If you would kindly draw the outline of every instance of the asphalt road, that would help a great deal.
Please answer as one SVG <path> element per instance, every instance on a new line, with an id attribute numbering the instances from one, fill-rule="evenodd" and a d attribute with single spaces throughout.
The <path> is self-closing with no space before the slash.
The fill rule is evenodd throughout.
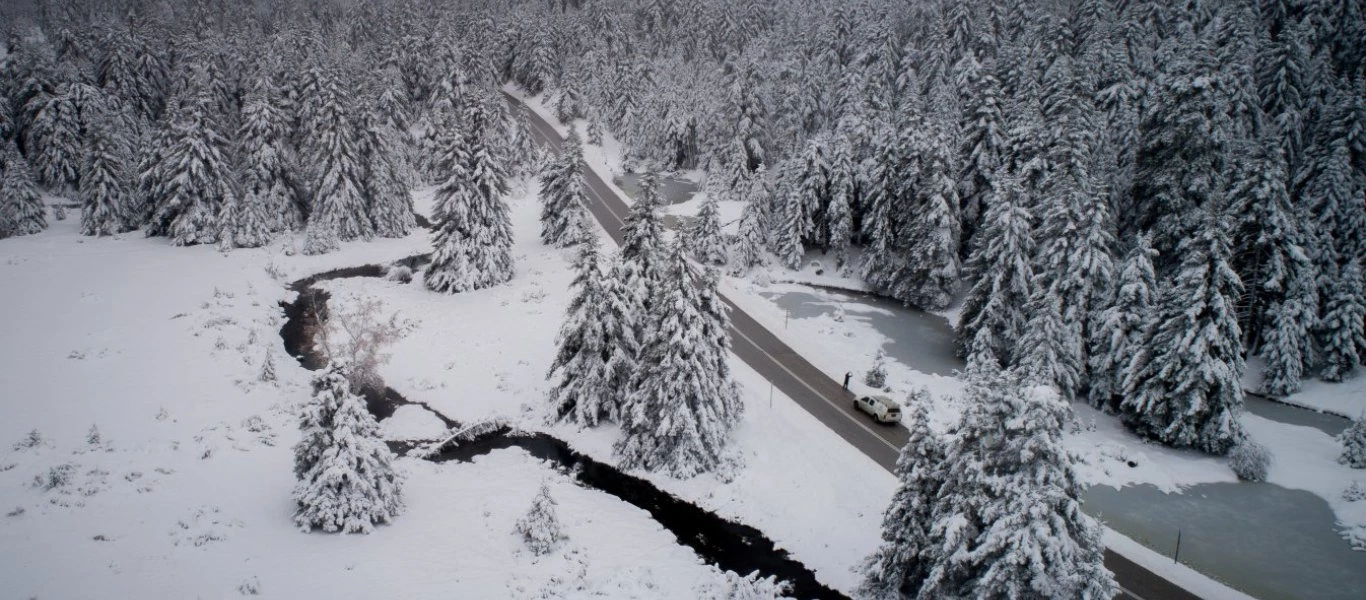
<path id="1" fill-rule="evenodd" d="M 879 425 L 853 407 L 855 396 L 799 355 L 722 294 L 721 298 L 730 308 L 732 347 L 735 354 L 803 408 L 856 448 L 888 470 L 893 470 L 900 449 L 908 439 L 908 431 L 900 425 Z M 1120 598 L 1127 600 L 1199 600 L 1196 596 L 1108 549 L 1105 553 L 1105 565 L 1114 573 L 1121 590 Z M 584 171 L 589 211 L 619 245 L 622 240 L 622 228 L 629 209 L 609 183 L 605 181 L 592 169 L 585 166 Z M 552 126 L 534 112 L 527 110 L 528 121 L 539 140 L 557 150 L 563 140 Z M 508 94 L 509 101 L 516 110 L 525 105 Z"/>

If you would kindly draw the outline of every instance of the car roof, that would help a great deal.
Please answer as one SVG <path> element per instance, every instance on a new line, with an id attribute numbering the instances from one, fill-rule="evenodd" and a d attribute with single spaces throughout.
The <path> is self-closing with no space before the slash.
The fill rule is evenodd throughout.
<path id="1" fill-rule="evenodd" d="M 874 395 L 870 397 L 882 404 L 886 407 L 894 409 L 899 409 L 899 407 L 895 401 L 888 397 L 883 395 Z"/>

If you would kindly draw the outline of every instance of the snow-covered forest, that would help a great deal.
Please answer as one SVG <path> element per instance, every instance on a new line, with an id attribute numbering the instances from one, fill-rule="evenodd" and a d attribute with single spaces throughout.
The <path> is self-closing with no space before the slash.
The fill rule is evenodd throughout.
<path id="1" fill-rule="evenodd" d="M 82 232 L 94 236 L 138 229 L 174 243 L 251 247 L 294 231 L 306 253 L 330 252 L 339 240 L 405 235 L 415 224 L 407 189 L 424 182 L 462 189 L 451 177 L 483 177 L 471 186 L 496 194 L 507 175 L 530 166 L 529 138 L 494 90 L 505 80 L 547 98 L 559 115 L 611 133 L 648 170 L 705 168 L 715 197 L 749 201 L 730 254 L 735 269 L 773 259 L 799 268 L 807 252 L 835 253 L 843 268 L 889 296 L 923 308 L 941 309 L 961 300 L 960 353 L 989 352 L 1006 365 L 1029 365 L 1032 377 L 1121 414 L 1135 431 L 1171 444 L 1222 453 L 1238 438 L 1239 380 L 1248 356 L 1265 360 L 1264 393 L 1293 394 L 1304 377 L 1349 378 L 1366 355 L 1362 267 L 1366 235 L 1366 85 L 1360 40 L 1366 38 L 1362 3 L 1319 0 L 968 2 L 760 2 L 613 0 L 546 2 L 360 0 L 298 3 L 20 2 L 9 5 L 0 129 L 6 144 L 3 235 L 42 230 L 35 186 L 80 199 Z M 426 275 L 433 289 L 473 289 L 507 279 L 514 269 L 504 248 L 464 249 L 450 234 L 438 238 L 439 267 Z M 489 198 L 474 223 L 438 222 L 435 229 L 507 241 L 496 199 Z M 708 263 L 728 259 L 708 248 Z"/>

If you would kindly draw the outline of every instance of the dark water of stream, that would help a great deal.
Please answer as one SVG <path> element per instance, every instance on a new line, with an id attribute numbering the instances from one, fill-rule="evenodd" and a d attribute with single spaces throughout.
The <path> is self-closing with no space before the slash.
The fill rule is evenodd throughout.
<path id="1" fill-rule="evenodd" d="M 500 449 L 518 448 L 569 473 L 580 484 L 612 495 L 643 510 L 708 563 L 743 575 L 758 571 L 762 577 L 772 576 L 791 585 L 791 595 L 800 598 L 846 598 L 840 593 L 820 583 L 812 572 L 753 527 L 732 522 L 664 491 L 646 480 L 627 474 L 576 451 L 564 441 L 544 433 L 519 433 L 502 427 L 441 450 L 428 459 L 438 462 L 467 461 Z M 308 370 L 317 370 L 326 365 L 326 359 L 312 341 L 321 319 L 326 319 L 329 294 L 313 286 L 319 282 L 354 277 L 383 277 L 389 269 L 383 265 L 366 265 L 329 271 L 301 279 L 288 287 L 299 295 L 293 301 L 280 303 L 287 317 L 280 331 L 286 350 Z M 460 425 L 423 403 L 409 401 L 390 387 L 383 390 L 365 390 L 368 410 L 379 420 L 390 417 L 400 405 L 418 404 L 442 420 L 449 429 Z M 417 255 L 393 263 L 415 269 L 426 263 L 427 255 Z M 417 443 L 391 442 L 390 447 L 401 454 L 411 450 Z"/>

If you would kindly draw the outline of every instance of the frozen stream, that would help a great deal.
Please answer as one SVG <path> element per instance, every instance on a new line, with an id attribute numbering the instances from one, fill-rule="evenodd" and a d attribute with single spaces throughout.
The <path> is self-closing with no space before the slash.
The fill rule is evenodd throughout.
<path id="1" fill-rule="evenodd" d="M 676 204 L 687 201 L 698 191 L 698 184 L 690 181 L 662 176 L 658 176 L 657 181 L 660 193 L 667 204 Z M 614 178 L 613 183 L 633 198 L 637 197 L 640 191 L 640 184 L 641 174 L 628 173 Z"/>
<path id="2" fill-rule="evenodd" d="M 1221 483 L 1193 485 L 1178 494 L 1167 494 L 1150 485 L 1124 487 L 1094 486 L 1085 495 L 1087 513 L 1101 516 L 1111 528 L 1169 557 L 1175 548 L 1178 529 L 1182 534 L 1181 562 L 1264 600 L 1361 598 L 1366 586 L 1366 552 L 1354 551 L 1337 532 L 1335 516 L 1325 501 L 1311 493 L 1263 483 Z M 842 307 L 846 319 L 865 322 L 887 338 L 882 347 L 888 356 L 922 372 L 949 376 L 964 365 L 954 354 L 952 328 L 945 318 L 868 294 L 807 286 L 788 291 L 760 293 L 797 320 L 832 315 Z M 1261 397 L 1247 396 L 1246 410 L 1269 420 L 1315 428 L 1334 436 L 1350 424 L 1347 419 L 1274 402 Z"/>

